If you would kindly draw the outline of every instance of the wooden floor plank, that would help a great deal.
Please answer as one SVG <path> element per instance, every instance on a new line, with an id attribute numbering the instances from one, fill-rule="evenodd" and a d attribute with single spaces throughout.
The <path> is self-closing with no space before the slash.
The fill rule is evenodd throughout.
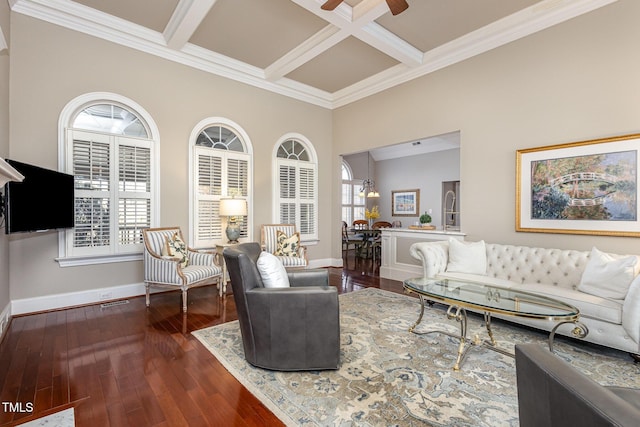
<path id="1" fill-rule="evenodd" d="M 12 318 L 0 348 L 0 400 L 10 402 L 21 401 L 34 403 L 34 413 L 0 413 L 0 426 L 8 426 L 71 407 L 75 409 L 76 426 L 206 426 L 279 426 L 283 425 L 269 410 L 235 379 L 191 333 L 195 330 L 235 320 L 237 315 L 230 285 L 225 297 L 219 297 L 216 286 L 208 286 L 189 290 L 189 307 L 186 315 L 181 312 L 181 297 L 179 292 L 166 292 L 152 295 L 151 306 L 147 308 L 143 297 L 129 298 L 129 303 L 105 308 L 94 305 Z M 330 284 L 343 293 L 372 286 L 402 293 L 401 283 L 377 278 L 377 267 L 368 260 L 359 260 L 351 256 L 344 260 L 349 269 L 330 268 Z"/>

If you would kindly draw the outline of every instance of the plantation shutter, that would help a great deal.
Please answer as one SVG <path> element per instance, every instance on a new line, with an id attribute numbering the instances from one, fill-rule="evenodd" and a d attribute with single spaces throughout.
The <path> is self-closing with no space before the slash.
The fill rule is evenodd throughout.
<path id="1" fill-rule="evenodd" d="M 151 183 L 152 179 L 151 162 L 151 150 L 149 141 L 137 141 L 125 138 L 118 138 L 118 245 L 142 245 L 142 229 L 151 227 Z"/>
<path id="2" fill-rule="evenodd" d="M 295 166 L 290 166 L 282 163 L 279 167 L 279 220 L 281 224 L 297 224 L 296 217 L 296 170 Z"/>
<path id="3" fill-rule="evenodd" d="M 222 238 L 222 223 L 219 214 L 219 201 L 222 194 L 222 156 L 212 150 L 196 148 L 196 169 L 197 173 L 196 182 L 197 182 L 196 197 L 195 240 L 194 245 L 199 246 L 203 246 L 210 242 L 214 242 Z"/>
<path id="4" fill-rule="evenodd" d="M 303 240 L 317 238 L 317 175 L 316 164 L 294 160 L 278 159 L 278 179 L 279 189 L 278 208 L 279 222 L 285 224 L 295 224 Z"/>
<path id="5" fill-rule="evenodd" d="M 219 214 L 220 199 L 223 197 L 236 196 L 247 198 L 249 194 L 249 162 L 247 154 L 196 146 L 194 150 L 195 154 L 195 175 L 194 179 L 197 184 L 195 191 L 195 233 L 193 247 L 212 247 L 226 239 L 223 221 Z M 248 237 L 247 216 L 236 218 L 241 227 L 241 237 Z"/>
<path id="6" fill-rule="evenodd" d="M 236 157 L 237 155 L 233 153 L 228 153 L 227 172 L 227 196 L 239 196 L 244 198 L 248 198 L 248 173 L 249 163 L 244 154 L 240 159 Z M 240 238 L 248 237 L 248 216 L 235 217 L 240 227 Z"/>
<path id="7" fill-rule="evenodd" d="M 314 236 L 316 235 L 316 223 L 317 223 L 315 215 L 317 210 L 316 201 L 316 180 L 315 176 L 316 174 L 315 165 L 306 166 L 305 165 L 298 168 L 299 174 L 299 186 L 300 192 L 299 196 L 300 204 L 300 224 L 299 228 L 301 235 Z"/>
<path id="8" fill-rule="evenodd" d="M 141 252 L 142 246 L 142 229 L 152 226 L 153 217 L 151 204 L 153 195 L 152 141 L 70 129 L 68 133 L 68 161 L 70 172 L 74 175 L 75 225 L 73 229 L 67 232 L 66 253 L 72 256 L 105 255 L 111 254 Z"/>
<path id="9" fill-rule="evenodd" d="M 72 136 L 71 165 L 74 177 L 75 197 L 75 226 L 72 232 L 74 236 L 67 241 L 76 249 L 74 253 L 91 253 L 96 251 L 92 248 L 108 248 L 111 244 L 111 203 L 113 197 L 111 183 L 112 150 L 109 136 L 75 131 Z"/>

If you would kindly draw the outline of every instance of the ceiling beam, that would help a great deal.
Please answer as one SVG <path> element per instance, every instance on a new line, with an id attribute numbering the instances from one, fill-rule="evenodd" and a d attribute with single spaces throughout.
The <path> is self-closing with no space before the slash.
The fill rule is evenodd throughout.
<path id="1" fill-rule="evenodd" d="M 346 38 L 349 34 L 333 25 L 328 25 L 277 60 L 265 69 L 265 78 L 271 81 L 276 81 L 288 74 L 310 60 L 334 46 L 338 43 Z"/>
<path id="2" fill-rule="evenodd" d="M 168 47 L 178 50 L 182 49 L 192 36 L 217 0 L 180 0 L 163 33 L 165 39 Z"/>
<path id="3" fill-rule="evenodd" d="M 408 66 L 417 66 L 421 64 L 423 56 L 422 52 L 373 21 L 389 11 L 385 0 L 364 0 L 353 8 L 344 3 L 340 4 L 334 11 L 324 11 L 320 7 L 324 0 L 291 0 L 308 11 L 329 22 L 329 26 L 324 28 L 301 44 L 284 55 L 265 69 L 265 77 L 271 81 L 276 81 L 323 53 L 350 36 L 357 38 L 398 61 Z"/>

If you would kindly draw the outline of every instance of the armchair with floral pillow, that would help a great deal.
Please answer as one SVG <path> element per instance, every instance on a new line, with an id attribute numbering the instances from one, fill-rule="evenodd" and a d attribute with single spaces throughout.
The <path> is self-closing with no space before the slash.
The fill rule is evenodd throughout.
<path id="1" fill-rule="evenodd" d="M 287 269 L 300 268 L 306 268 L 308 265 L 308 261 L 305 247 L 301 244 L 300 233 L 296 231 L 295 224 L 265 224 L 261 226 L 261 246 L 263 250 L 273 254 L 279 258 Z"/>

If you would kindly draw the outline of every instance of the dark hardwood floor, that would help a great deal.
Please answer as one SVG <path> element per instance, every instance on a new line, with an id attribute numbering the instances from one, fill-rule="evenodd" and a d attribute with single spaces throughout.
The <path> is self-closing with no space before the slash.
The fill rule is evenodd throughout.
<path id="1" fill-rule="evenodd" d="M 238 382 L 189 332 L 237 319 L 233 296 L 229 294 L 220 298 L 214 285 L 189 291 L 189 306 L 187 315 L 181 314 L 180 292 L 168 292 L 152 296 L 150 309 L 145 308 L 144 297 L 130 298 L 129 303 L 102 308 L 99 304 L 13 318 L 0 347 L 0 400 L 3 406 L 0 416 L 0 426 L 15 425 L 68 408 L 74 407 L 77 426 L 265 426 L 282 425 L 279 420 Z M 402 283 L 377 277 L 378 267 L 369 260 L 356 259 L 352 252 L 344 259 L 345 269 L 330 268 L 330 283 L 344 294 L 370 286 L 402 293 Z M 31 404 L 34 411 L 27 412 Z"/>

